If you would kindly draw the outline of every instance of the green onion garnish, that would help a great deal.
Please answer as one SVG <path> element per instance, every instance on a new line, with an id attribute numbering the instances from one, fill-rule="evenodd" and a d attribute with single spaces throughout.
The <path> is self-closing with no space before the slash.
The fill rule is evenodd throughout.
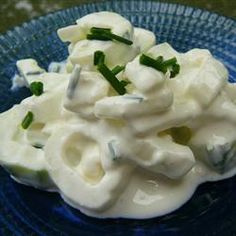
<path id="1" fill-rule="evenodd" d="M 117 79 L 115 75 L 117 74 L 125 68 L 124 66 L 119 66 L 119 65 L 115 67 L 111 70 L 104 64 L 105 58 L 105 54 L 101 51 L 96 51 L 94 54 L 94 65 L 97 65 L 97 69 L 118 93 L 121 95 L 125 94 L 126 92 L 125 86 L 130 82 L 124 80 L 120 81 Z"/>
<path id="2" fill-rule="evenodd" d="M 115 66 L 112 70 L 112 72 L 115 76 L 116 75 L 121 72 L 121 71 L 125 69 L 125 66 L 120 66 L 119 65 Z"/>
<path id="3" fill-rule="evenodd" d="M 163 56 L 158 56 L 156 60 L 158 63 L 162 63 L 164 60 Z"/>
<path id="4" fill-rule="evenodd" d="M 99 64 L 97 67 L 98 70 L 111 85 L 120 95 L 122 95 L 126 93 L 126 89 L 125 88 L 122 84 L 116 77 L 108 67 L 104 64 Z"/>
<path id="5" fill-rule="evenodd" d="M 124 87 L 128 85 L 129 84 L 131 84 L 131 82 L 126 80 L 121 80 L 120 82 Z"/>
<path id="6" fill-rule="evenodd" d="M 117 160 L 117 157 L 116 152 L 114 146 L 114 144 L 115 140 L 110 140 L 112 141 L 108 142 L 108 148 L 110 152 L 111 156 L 113 160 L 113 161 Z"/>
<path id="7" fill-rule="evenodd" d="M 34 71 L 30 72 L 28 72 L 27 71 L 26 76 L 36 75 L 39 75 L 43 73 L 43 71 Z"/>
<path id="8" fill-rule="evenodd" d="M 33 95 L 34 94 L 36 96 L 40 96 L 43 92 L 44 86 L 42 82 L 35 82 L 37 81 L 33 82 L 30 84 L 30 89 Z"/>
<path id="9" fill-rule="evenodd" d="M 111 31 L 111 29 L 109 28 L 104 28 L 96 27 L 92 27 L 90 30 L 91 33 L 94 34 L 98 33 L 98 34 L 102 32 L 100 31 L 104 31 L 110 33 Z"/>
<path id="10" fill-rule="evenodd" d="M 44 145 L 37 143 L 36 144 L 32 144 L 32 148 L 33 147 L 37 149 L 41 149 L 45 146 Z"/>
<path id="11" fill-rule="evenodd" d="M 176 64 L 173 65 L 171 70 L 170 73 L 170 78 L 172 78 L 176 76 L 178 73 L 179 75 L 180 69 L 180 65 L 176 63 Z"/>
<path id="12" fill-rule="evenodd" d="M 177 61 L 176 57 L 174 57 L 172 58 L 167 60 L 163 62 L 163 65 L 167 67 L 175 65 L 177 62 Z"/>
<path id="13" fill-rule="evenodd" d="M 111 29 L 105 28 L 92 27 L 90 30 L 90 34 L 87 34 L 87 39 L 92 40 L 101 40 L 105 41 L 110 40 L 115 40 L 128 45 L 132 45 L 133 43 L 133 42 L 127 39 L 112 33 L 111 34 Z"/>
<path id="14" fill-rule="evenodd" d="M 180 66 L 177 62 L 177 61 L 176 57 L 174 57 L 165 61 L 164 62 L 163 56 L 158 56 L 156 60 L 144 54 L 143 53 L 140 57 L 140 64 L 142 64 L 153 68 L 164 73 L 164 74 L 166 73 L 168 68 L 170 69 L 170 78 L 172 78 L 176 76 L 179 72 L 180 70 Z"/>
<path id="15" fill-rule="evenodd" d="M 107 34 L 109 33 L 106 34 L 109 35 L 110 38 L 123 43 L 128 45 L 132 45 L 133 43 L 133 42 L 127 39 L 117 35 L 111 33 Z"/>
<path id="16" fill-rule="evenodd" d="M 151 67 L 155 69 L 164 73 L 166 73 L 167 70 L 165 66 L 164 67 L 162 62 L 158 62 L 158 61 L 144 54 L 143 53 L 140 57 L 140 64 L 147 65 L 145 66 Z"/>
<path id="17" fill-rule="evenodd" d="M 24 118 L 21 124 L 21 125 L 23 129 L 27 129 L 31 124 L 33 122 L 34 116 L 32 112 L 30 111 L 29 111 Z"/>
<path id="18" fill-rule="evenodd" d="M 112 40 L 105 35 L 104 37 L 104 35 L 96 34 L 87 34 L 87 39 L 90 40 L 98 40 L 105 41 L 109 41 Z"/>
<path id="19" fill-rule="evenodd" d="M 105 60 L 105 54 L 101 51 L 96 51 L 94 54 L 94 65 L 104 64 Z"/>

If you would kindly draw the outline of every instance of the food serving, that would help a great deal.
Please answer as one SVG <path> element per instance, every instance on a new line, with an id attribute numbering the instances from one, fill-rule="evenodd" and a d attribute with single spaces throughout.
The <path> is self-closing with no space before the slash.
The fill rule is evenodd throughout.
<path id="1" fill-rule="evenodd" d="M 24 59 L 17 61 L 18 72 L 13 79 L 13 90 L 21 86 L 29 87 L 32 95 L 0 115 L 1 132 L 0 163 L 11 175 L 18 182 L 45 190 L 58 192 L 66 202 L 89 216 L 100 217 L 148 218 L 166 214 L 180 207 L 191 197 L 199 184 L 208 181 L 215 181 L 231 177 L 236 173 L 236 85 L 228 82 L 228 72 L 222 63 L 214 58 L 207 49 L 193 49 L 185 53 L 180 53 L 167 43 L 156 44 L 155 35 L 148 30 L 134 27 L 128 20 L 114 12 L 99 12 L 87 15 L 77 20 L 76 24 L 58 30 L 58 35 L 63 42 L 69 42 L 69 56 L 65 62 L 51 64 L 47 71 L 39 66 L 34 59 Z"/>

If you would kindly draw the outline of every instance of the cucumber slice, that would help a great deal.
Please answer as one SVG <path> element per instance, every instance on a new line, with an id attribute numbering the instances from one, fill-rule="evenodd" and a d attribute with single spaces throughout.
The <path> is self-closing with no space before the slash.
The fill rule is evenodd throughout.
<path id="1" fill-rule="evenodd" d="M 17 182 L 37 188 L 50 191 L 55 191 L 55 186 L 51 179 L 47 170 L 41 169 L 43 170 L 38 170 L 26 168 L 19 165 L 11 165 L 13 166 L 6 165 L 1 166 L 8 172 L 9 172 L 12 178 Z"/>
<path id="2" fill-rule="evenodd" d="M 199 159 L 205 163 L 211 168 L 218 172 L 218 173 L 222 174 L 226 172 L 235 167 L 236 163 L 236 136 L 234 126 L 228 122 L 217 122 L 210 125 L 203 127 L 194 134 L 190 141 L 190 146 L 193 151 L 195 156 Z"/>
<path id="3" fill-rule="evenodd" d="M 0 143 L 1 147 L 5 147 L 0 149 L 0 164 L 16 179 L 20 182 L 27 185 L 31 185 L 37 188 L 49 190 L 53 189 L 54 185 L 47 171 L 47 164 L 44 157 L 44 150 L 39 148 L 34 147 L 29 137 L 30 128 L 27 130 L 23 130 L 20 125 L 24 115 L 21 105 L 16 105 L 11 109 L 5 112 L 0 115 L 0 134 L 1 138 Z M 10 128 L 6 133 L 6 127 L 10 127 Z M 41 135 L 41 131 L 39 130 L 38 134 Z M 35 133 L 34 136 L 38 136 Z"/>
<path id="4" fill-rule="evenodd" d="M 211 166 L 219 172 L 221 173 L 225 173 L 226 172 L 232 168 L 235 167 L 236 161 L 236 140 L 230 143 L 226 143 L 221 145 L 217 145 L 209 147 L 207 147 L 208 157 L 208 161 Z"/>
<path id="5" fill-rule="evenodd" d="M 108 146 L 103 143 L 99 143 L 100 138 L 95 136 L 99 133 L 95 131 L 96 127 L 87 126 L 69 125 L 60 128 L 52 134 L 45 147 L 45 156 L 50 168 L 50 175 L 57 186 L 64 200 L 73 207 L 81 207 L 98 211 L 103 210 L 110 206 L 119 196 L 129 180 L 129 176 L 132 172 L 133 166 L 114 161 L 110 156 L 110 152 Z M 123 182 L 124 175 L 126 179 Z"/>
<path id="6" fill-rule="evenodd" d="M 163 137 L 155 137 L 147 138 L 143 139 L 141 138 L 134 140 L 132 136 L 128 137 L 128 133 L 125 137 L 125 139 L 114 140 L 110 142 L 110 145 L 114 154 L 112 155 L 119 159 L 119 156 L 123 161 L 127 159 L 140 167 L 157 174 L 161 174 L 169 178 L 174 179 L 180 178 L 187 174 L 191 170 L 195 163 L 195 159 L 192 152 L 189 147 L 175 143 L 173 142 L 171 138 Z M 129 143 L 129 145 L 126 144 Z"/>

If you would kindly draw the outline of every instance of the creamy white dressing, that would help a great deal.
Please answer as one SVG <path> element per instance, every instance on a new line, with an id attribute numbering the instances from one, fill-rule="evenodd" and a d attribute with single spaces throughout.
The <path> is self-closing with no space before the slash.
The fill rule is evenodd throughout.
<path id="1" fill-rule="evenodd" d="M 228 73 L 225 67 L 211 55 L 208 50 L 194 49 L 184 53 L 179 53 L 166 43 L 155 45 L 155 36 L 151 31 L 133 27 L 131 23 L 118 14 L 109 12 L 100 12 L 88 15 L 78 20 L 77 24 L 60 29 L 58 34 L 62 41 L 69 42 L 69 56 L 65 63 L 52 63 L 48 72 L 39 67 L 36 61 L 32 59 L 21 60 L 17 62 L 19 73 L 13 81 L 13 87 L 25 85 L 29 87 L 32 82 L 41 81 L 44 85 L 44 93 L 40 96 L 32 96 L 23 100 L 20 104 L 0 115 L 0 132 L 1 136 L 0 163 L 18 182 L 44 189 L 57 191 L 67 203 L 88 215 L 103 218 L 109 217 L 140 218 L 148 218 L 163 215 L 175 210 L 185 203 L 193 194 L 198 185 L 207 181 L 215 181 L 233 176 L 236 172 L 236 89 L 235 85 L 227 83 Z M 93 56 L 98 49 L 105 53 L 105 64 L 111 69 L 118 65 L 126 65 L 125 70 L 116 75 L 119 81 L 124 80 L 132 82 L 126 86 L 127 93 L 121 96 L 117 93 L 94 65 Z M 140 56 L 143 52 L 154 59 L 161 55 L 166 60 L 175 57 L 180 67 L 180 71 L 173 79 L 170 72 L 163 73 L 153 68 L 140 64 Z M 133 45 L 127 45 L 118 41 L 87 40 L 86 36 L 92 27 L 110 28 L 112 33 L 132 41 Z M 33 111 L 34 120 L 28 129 L 24 130 L 19 126 L 27 111 Z M 5 127 L 9 127 L 9 132 L 5 132 Z"/>
<path id="2" fill-rule="evenodd" d="M 199 184 L 209 181 L 216 181 L 231 177 L 235 174 L 236 170 L 235 168 L 223 175 L 220 175 L 209 169 L 199 161 L 186 176 L 179 180 L 172 180 L 160 175 L 156 176 L 142 170 L 138 169 L 134 172 L 129 182 L 128 186 L 113 206 L 105 212 L 99 212 L 89 211 L 83 208 L 79 209 L 86 214 L 94 217 L 103 218 L 114 218 L 121 217 L 125 218 L 146 219 L 167 214 L 177 209 L 189 200 L 194 193 Z M 68 203 L 74 206 L 69 201 Z"/>

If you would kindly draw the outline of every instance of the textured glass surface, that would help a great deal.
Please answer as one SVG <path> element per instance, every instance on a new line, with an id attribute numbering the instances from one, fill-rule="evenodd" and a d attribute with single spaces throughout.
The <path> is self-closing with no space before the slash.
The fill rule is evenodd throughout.
<path id="1" fill-rule="evenodd" d="M 126 1 L 107 1 L 100 3 L 84 5 L 54 13 L 37 19 L 18 27 L 4 35 L 0 36 L 0 112 L 10 108 L 13 104 L 18 103 L 25 97 L 29 95 L 27 89 L 21 89 L 15 93 L 9 90 L 11 83 L 10 79 L 16 71 L 15 62 L 19 59 L 30 57 L 35 58 L 45 69 L 53 61 L 60 61 L 65 59 L 67 55 L 66 45 L 60 42 L 55 31 L 60 27 L 74 23 L 76 19 L 91 12 L 105 10 L 116 11 L 129 19 L 134 25 L 146 28 L 155 32 L 159 42 L 169 42 L 178 50 L 183 52 L 196 47 L 208 49 L 229 68 L 231 82 L 236 81 L 236 22 L 231 19 L 198 9 L 189 8 L 185 6 L 147 1 Z M 122 219 L 110 220 L 100 220 L 88 217 L 71 208 L 63 202 L 57 194 L 41 192 L 32 188 L 20 185 L 12 181 L 7 173 L 0 168 L 0 235 L 123 235 L 228 235 L 236 235 L 236 177 L 218 182 L 203 184 L 198 189 L 191 200 L 178 210 L 165 216 L 147 220 L 126 220 Z"/>

